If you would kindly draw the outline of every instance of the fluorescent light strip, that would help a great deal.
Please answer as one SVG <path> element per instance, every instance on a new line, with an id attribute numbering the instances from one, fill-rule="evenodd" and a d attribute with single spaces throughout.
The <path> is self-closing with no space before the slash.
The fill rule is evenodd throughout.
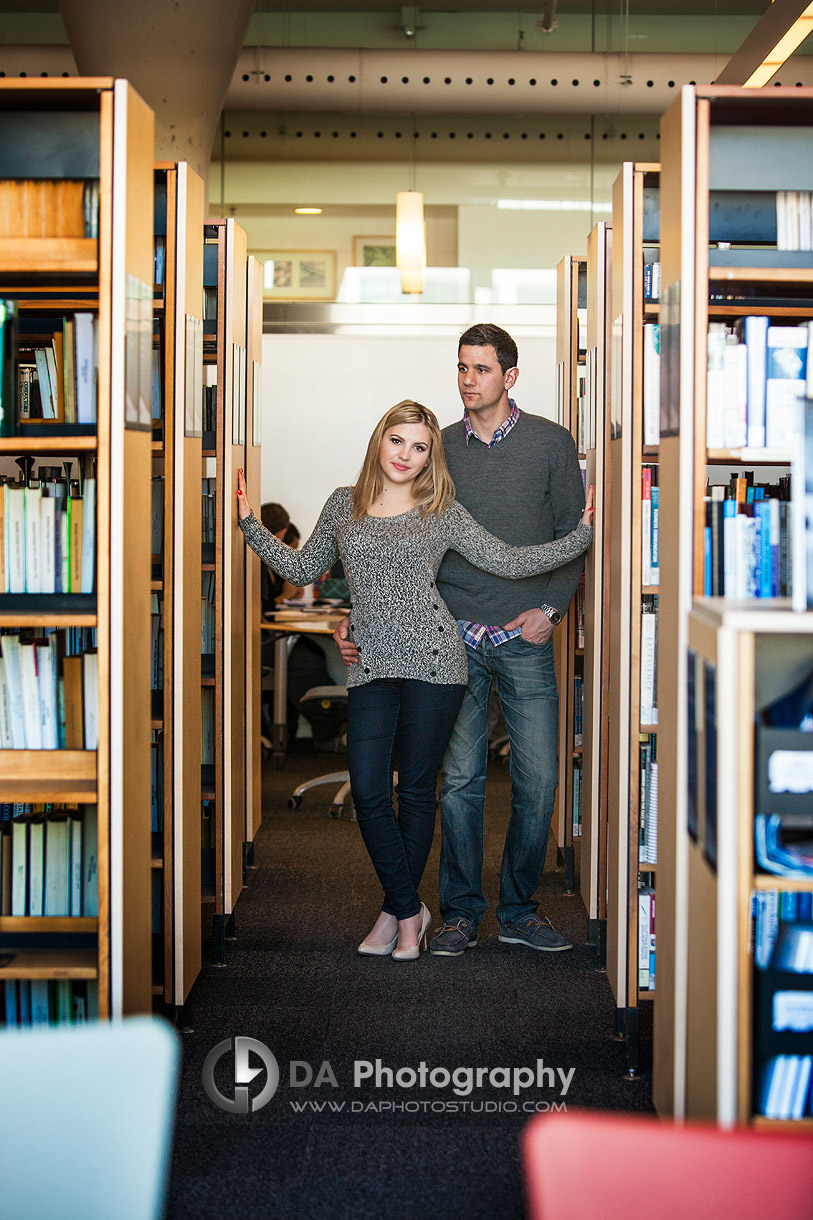
<path id="1" fill-rule="evenodd" d="M 497 208 L 501 210 L 560 211 L 575 211 L 588 212 L 593 211 L 612 212 L 612 206 L 611 202 L 582 200 L 497 199 Z"/>
<path id="2" fill-rule="evenodd" d="M 758 88 L 766 84 L 813 30 L 813 2 L 804 11 L 767 55 L 759 66 L 744 83 L 744 87 Z"/>

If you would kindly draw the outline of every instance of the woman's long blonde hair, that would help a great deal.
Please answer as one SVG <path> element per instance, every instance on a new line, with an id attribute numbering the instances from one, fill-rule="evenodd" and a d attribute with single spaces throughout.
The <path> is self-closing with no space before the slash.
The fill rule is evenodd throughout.
<path id="1" fill-rule="evenodd" d="M 413 498 L 421 515 L 432 513 L 438 516 L 454 500 L 455 490 L 446 461 L 438 422 L 434 414 L 426 407 L 412 400 L 404 400 L 390 409 L 378 423 L 371 436 L 362 468 L 352 491 L 355 519 L 362 517 L 378 497 L 383 487 L 383 477 L 379 463 L 379 454 L 383 438 L 388 430 L 401 424 L 422 424 L 429 430 L 431 441 L 429 461 L 413 483 Z"/>

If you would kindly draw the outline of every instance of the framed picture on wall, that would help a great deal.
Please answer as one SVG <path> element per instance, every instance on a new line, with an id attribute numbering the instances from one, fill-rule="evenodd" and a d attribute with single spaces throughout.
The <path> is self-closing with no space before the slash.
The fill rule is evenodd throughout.
<path id="1" fill-rule="evenodd" d="M 332 300 L 335 296 L 336 255 L 334 251 L 303 251 L 279 250 L 275 251 L 255 251 L 256 256 L 263 266 L 263 300 Z"/>
<path id="2" fill-rule="evenodd" d="M 394 268 L 396 264 L 396 244 L 394 236 L 354 236 L 354 267 L 385 267 Z"/>

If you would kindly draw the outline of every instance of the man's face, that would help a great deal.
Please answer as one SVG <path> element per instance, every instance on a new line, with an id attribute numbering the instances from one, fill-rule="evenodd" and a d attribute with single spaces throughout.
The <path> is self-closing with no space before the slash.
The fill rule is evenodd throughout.
<path id="1" fill-rule="evenodd" d="M 508 391 L 514 384 L 518 375 L 518 369 L 510 369 L 503 373 L 493 346 L 474 346 L 464 345 L 459 348 L 458 365 L 458 386 L 462 401 L 470 412 L 485 412 L 501 403 L 508 410 Z"/>

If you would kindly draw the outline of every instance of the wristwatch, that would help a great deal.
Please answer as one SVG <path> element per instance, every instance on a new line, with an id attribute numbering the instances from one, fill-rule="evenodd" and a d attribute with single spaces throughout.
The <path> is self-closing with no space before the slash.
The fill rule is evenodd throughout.
<path id="1" fill-rule="evenodd" d="M 546 604 L 544 604 L 539 607 L 546 615 L 554 626 L 560 624 L 562 617 L 561 613 L 554 607 Z"/>

